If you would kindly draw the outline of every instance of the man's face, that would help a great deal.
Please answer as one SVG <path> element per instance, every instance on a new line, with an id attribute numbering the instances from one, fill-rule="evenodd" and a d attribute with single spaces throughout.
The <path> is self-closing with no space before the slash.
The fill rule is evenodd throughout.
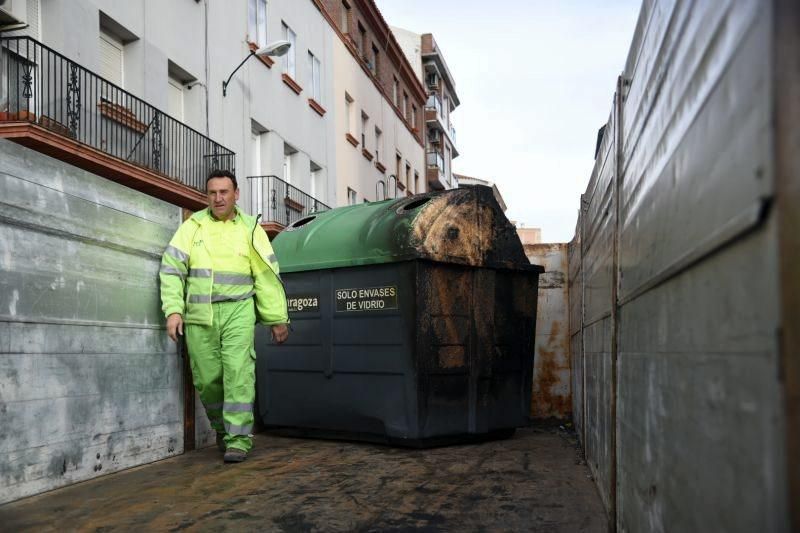
<path id="1" fill-rule="evenodd" d="M 239 197 L 239 190 L 234 188 L 232 180 L 226 177 L 216 177 L 210 179 L 207 183 L 207 193 L 208 205 L 214 216 L 219 220 L 228 220 L 234 212 L 235 204 Z"/>

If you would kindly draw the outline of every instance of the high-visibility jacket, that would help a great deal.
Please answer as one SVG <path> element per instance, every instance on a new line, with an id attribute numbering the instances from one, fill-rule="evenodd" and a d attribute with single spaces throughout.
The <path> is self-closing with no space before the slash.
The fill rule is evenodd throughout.
<path id="1" fill-rule="evenodd" d="M 211 326 L 212 322 L 212 302 L 238 300 L 255 296 L 256 321 L 268 325 L 288 323 L 288 311 L 285 291 L 279 275 L 279 265 L 265 232 L 258 224 L 256 218 L 248 215 L 236 208 L 239 219 L 231 230 L 246 232 L 246 240 L 249 244 L 249 272 L 229 271 L 223 262 L 213 260 L 215 251 L 208 248 L 206 235 L 215 221 L 207 208 L 197 212 L 180 226 L 164 252 L 159 273 L 161 288 L 162 309 L 167 317 L 174 313 L 182 314 L 185 323 Z M 218 272 L 213 271 L 216 262 Z"/>

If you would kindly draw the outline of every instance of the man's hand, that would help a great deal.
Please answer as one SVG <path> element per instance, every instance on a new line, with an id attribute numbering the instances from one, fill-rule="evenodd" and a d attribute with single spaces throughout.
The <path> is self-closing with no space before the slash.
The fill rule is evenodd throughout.
<path id="1" fill-rule="evenodd" d="M 288 338 L 288 328 L 286 324 L 280 324 L 271 326 L 271 333 L 273 342 L 277 344 L 281 344 L 285 342 Z"/>
<path id="2" fill-rule="evenodd" d="M 183 336 L 183 322 L 182 315 L 178 313 L 172 313 L 167 319 L 167 331 L 168 335 L 172 340 L 177 342 L 177 335 Z"/>

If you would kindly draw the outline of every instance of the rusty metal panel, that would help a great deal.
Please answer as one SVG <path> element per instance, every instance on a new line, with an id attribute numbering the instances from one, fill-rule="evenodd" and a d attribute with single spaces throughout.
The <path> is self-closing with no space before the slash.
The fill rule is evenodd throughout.
<path id="1" fill-rule="evenodd" d="M 164 334 L 157 287 L 159 256 L 180 221 L 180 209 L 10 142 L 0 141 L 0 197 L 3 203 L 0 218 L 0 370 L 0 426 L 7 429 L 0 433 L 0 503 L 182 452 L 181 363 L 174 346 Z"/>
<path id="2" fill-rule="evenodd" d="M 716 2 L 658 2 L 651 11 L 638 53 L 633 52 L 624 75 L 629 85 L 625 97 L 623 127 L 624 178 L 621 193 L 621 262 L 623 266 L 620 298 L 623 303 L 658 284 L 757 224 L 773 191 L 770 119 L 770 62 L 765 60 L 770 50 L 769 5 L 757 0 L 731 0 Z"/>
<path id="3" fill-rule="evenodd" d="M 572 413 L 570 373 L 570 343 L 567 274 L 568 269 L 567 244 L 563 243 L 526 245 L 525 252 L 531 263 L 543 266 L 545 270 L 539 279 L 532 396 L 531 415 L 533 419 L 569 419 Z"/>

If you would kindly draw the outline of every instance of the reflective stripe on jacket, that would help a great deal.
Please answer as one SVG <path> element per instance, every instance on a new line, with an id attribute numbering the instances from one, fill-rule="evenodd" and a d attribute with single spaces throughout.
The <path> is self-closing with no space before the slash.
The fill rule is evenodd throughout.
<path id="1" fill-rule="evenodd" d="M 245 299 L 254 291 L 257 322 L 269 325 L 288 323 L 288 311 L 285 292 L 279 276 L 279 266 L 266 233 L 258 224 L 256 218 L 248 215 L 236 208 L 242 223 L 242 231 L 249 232 L 249 255 L 253 287 L 229 278 L 235 273 L 220 272 L 215 275 L 212 265 L 212 251 L 205 245 L 204 228 L 214 221 L 207 209 L 197 212 L 179 227 L 163 254 L 160 271 L 162 309 L 167 317 L 174 313 L 181 313 L 185 322 L 202 325 L 212 325 L 212 301 L 235 299 L 236 288 L 232 287 L 223 295 L 214 295 L 212 291 L 216 277 L 217 284 L 235 281 L 229 285 L 241 285 L 245 291 L 240 296 Z"/>

